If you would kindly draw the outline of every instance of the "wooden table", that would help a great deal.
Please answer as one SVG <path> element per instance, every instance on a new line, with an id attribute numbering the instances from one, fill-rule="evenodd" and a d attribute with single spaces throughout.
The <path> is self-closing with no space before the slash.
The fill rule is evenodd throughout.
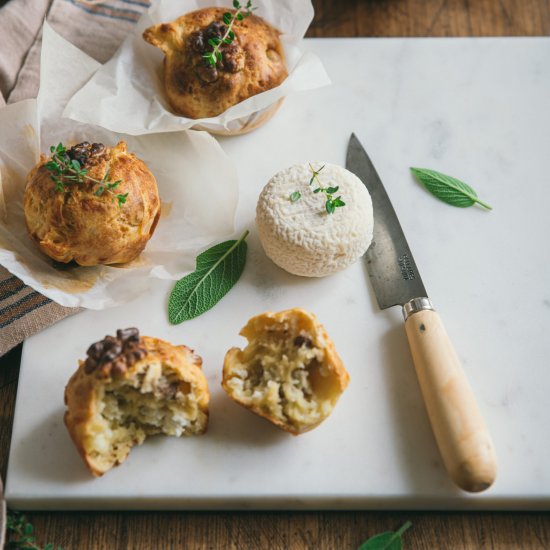
<path id="1" fill-rule="evenodd" d="M 183 548 L 187 550 L 202 549 L 300 549 L 331 550 L 356 549 L 362 541 L 378 532 L 396 528 L 409 519 L 414 524 L 404 537 L 407 549 L 550 549 L 550 515 L 542 513 L 413 513 L 405 512 L 314 512 L 292 513 L 285 512 L 211 513 L 28 513 L 28 518 L 34 525 L 38 540 L 43 544 L 50 541 L 67 549 L 114 549 L 137 548 L 152 549 Z M 307 36 L 320 37 L 357 36 L 463 36 L 550 35 L 550 0 L 313 0 L 317 13 Z M 0 474 L 5 480 L 21 350 L 17 348 L 0 360 Z"/>

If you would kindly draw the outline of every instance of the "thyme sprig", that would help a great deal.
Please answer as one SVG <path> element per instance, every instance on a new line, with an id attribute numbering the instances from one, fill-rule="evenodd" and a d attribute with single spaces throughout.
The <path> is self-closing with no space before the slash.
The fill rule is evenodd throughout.
<path id="1" fill-rule="evenodd" d="M 223 44 L 231 44 L 235 38 L 233 27 L 236 21 L 241 21 L 246 17 L 250 16 L 256 8 L 252 6 L 252 0 L 248 0 L 244 7 L 238 0 L 233 0 L 233 7 L 237 10 L 233 13 L 226 11 L 223 15 L 223 22 L 227 27 L 226 31 L 222 37 L 212 37 L 208 39 L 208 44 L 213 47 L 212 51 L 204 53 L 203 57 L 210 66 L 215 66 L 222 61 L 222 53 L 221 49 Z"/>
<path id="2" fill-rule="evenodd" d="M 318 170 L 315 170 L 309 162 L 309 168 L 312 174 L 309 183 L 310 187 L 314 182 L 318 185 L 312 192 L 316 194 L 321 192 L 326 196 L 325 207 L 327 214 L 333 214 L 338 207 L 342 207 L 346 204 L 342 199 L 340 194 L 335 199 L 334 194 L 339 190 L 339 186 L 333 186 L 323 187 L 319 175 L 326 165 L 321 166 Z M 299 191 L 295 191 L 289 196 L 290 202 L 296 202 L 301 198 L 301 194 Z"/>
<path id="3" fill-rule="evenodd" d="M 328 214 L 333 214 L 337 207 L 345 206 L 345 202 L 341 198 L 341 196 L 334 198 L 334 194 L 339 190 L 339 186 L 335 186 L 323 187 L 319 177 L 320 172 L 324 169 L 325 165 L 324 165 L 316 171 L 310 163 L 309 166 L 312 175 L 309 182 L 310 187 L 314 182 L 319 186 L 313 190 L 313 193 L 317 193 L 321 192 L 324 193 L 326 198 L 325 207 Z"/>
<path id="4" fill-rule="evenodd" d="M 7 531 L 9 539 L 6 545 L 6 550 L 63 550 L 61 546 L 56 546 L 52 543 L 48 543 L 43 547 L 36 544 L 36 539 L 34 535 L 34 529 L 32 524 L 28 522 L 26 517 L 20 512 L 8 509 L 7 520 Z M 15 540 L 13 536 L 17 537 Z"/>
<path id="5" fill-rule="evenodd" d="M 123 194 L 114 192 L 123 180 L 110 181 L 110 174 L 108 170 L 100 181 L 90 176 L 87 169 L 82 167 L 79 161 L 75 159 L 71 159 L 65 146 L 61 143 L 56 146 L 51 146 L 50 149 L 53 157 L 44 165 L 50 173 L 50 176 L 56 185 L 56 191 L 61 192 L 67 192 L 68 184 L 79 184 L 87 180 L 99 185 L 94 195 L 99 196 L 106 192 L 112 195 L 117 201 L 120 208 L 127 201 L 128 193 Z"/>

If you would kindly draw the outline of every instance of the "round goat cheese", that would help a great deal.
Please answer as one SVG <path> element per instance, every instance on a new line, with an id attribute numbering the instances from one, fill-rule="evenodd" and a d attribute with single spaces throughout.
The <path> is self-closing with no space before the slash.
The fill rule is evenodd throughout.
<path id="1" fill-rule="evenodd" d="M 318 178 L 310 184 L 312 170 L 309 163 L 296 165 L 279 172 L 269 181 L 260 194 L 256 210 L 256 223 L 262 245 L 268 257 L 278 265 L 292 274 L 303 276 L 322 277 L 347 268 L 365 253 L 372 240 L 374 220 L 371 198 L 364 184 L 352 173 L 338 165 L 317 163 L 311 165 L 318 173 Z M 320 187 L 324 189 L 338 187 L 332 198 L 340 197 L 346 205 L 335 208 L 333 213 L 328 213 L 326 208 L 327 194 L 321 191 L 313 192 Z M 290 195 L 299 191 L 300 197 L 293 202 Z"/>

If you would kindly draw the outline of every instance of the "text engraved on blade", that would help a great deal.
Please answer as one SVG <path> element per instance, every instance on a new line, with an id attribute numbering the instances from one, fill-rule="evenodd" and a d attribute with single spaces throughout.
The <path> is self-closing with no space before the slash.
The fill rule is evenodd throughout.
<path id="1" fill-rule="evenodd" d="M 398 263 L 402 276 L 404 280 L 413 280 L 416 278 L 412 262 L 409 256 L 405 253 L 398 258 Z"/>

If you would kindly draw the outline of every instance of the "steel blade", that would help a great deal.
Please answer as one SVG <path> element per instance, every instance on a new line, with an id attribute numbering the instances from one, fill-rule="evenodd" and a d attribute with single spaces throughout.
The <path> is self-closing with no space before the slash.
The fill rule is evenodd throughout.
<path id="1" fill-rule="evenodd" d="M 373 240 L 364 257 L 367 263 L 367 270 L 380 308 L 384 309 L 397 305 L 403 305 L 411 299 L 421 297 L 428 297 L 408 244 L 390 200 L 373 164 L 356 136 L 352 133 L 347 151 L 346 168 L 357 175 L 366 186 L 372 198 L 374 215 L 374 225 Z"/>

